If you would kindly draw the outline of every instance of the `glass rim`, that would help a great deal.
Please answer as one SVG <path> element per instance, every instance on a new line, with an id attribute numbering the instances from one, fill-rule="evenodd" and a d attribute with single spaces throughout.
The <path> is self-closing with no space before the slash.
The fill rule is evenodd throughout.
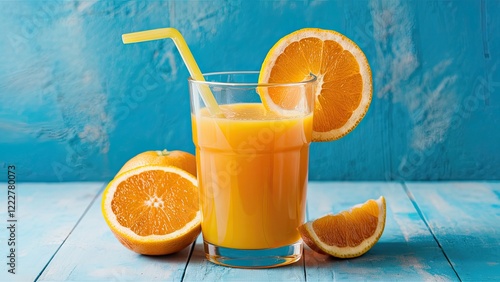
<path id="1" fill-rule="evenodd" d="M 299 82 L 274 82 L 270 83 L 248 82 L 233 82 L 211 81 L 199 80 L 193 79 L 191 75 L 188 79 L 188 81 L 197 84 L 201 84 L 215 86 L 223 86 L 246 87 L 265 87 L 288 86 L 300 86 L 308 84 L 317 81 L 317 77 L 313 74 L 310 74 L 311 79 L 306 80 Z M 237 74 L 235 75 L 254 74 L 259 75 L 260 71 L 223 71 L 219 72 L 214 72 L 202 73 L 203 77 L 220 75 Z"/>

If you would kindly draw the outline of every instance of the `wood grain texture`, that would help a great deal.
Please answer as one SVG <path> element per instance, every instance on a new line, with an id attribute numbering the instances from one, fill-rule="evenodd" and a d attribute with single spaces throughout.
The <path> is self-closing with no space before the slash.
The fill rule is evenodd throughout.
<path id="1" fill-rule="evenodd" d="M 0 272 L 0 281 L 34 281 L 68 237 L 92 201 L 103 187 L 103 183 L 18 183 L 16 190 L 17 209 L 16 236 L 16 248 L 17 266 L 15 275 L 8 273 L 6 267 L 4 254 L 7 256 L 6 229 L 2 228 L 1 236 L 2 256 L 2 268 Z M 6 193 L 0 193 L 0 218 L 3 220 L 7 218 Z M 1 183 L 1 187 L 7 187 L 6 183 Z"/>
<path id="2" fill-rule="evenodd" d="M 101 197 L 98 197 L 89 210 L 84 219 L 80 222 L 71 235 L 64 243 L 45 270 L 38 281 L 106 281 L 121 280 L 144 281 L 180 281 L 184 272 L 190 252 L 189 246 L 178 253 L 166 256 L 142 256 L 127 249 L 116 239 L 105 222 L 101 212 Z"/>
<path id="3" fill-rule="evenodd" d="M 148 281 L 378 281 L 499 281 L 500 225 L 500 182 L 442 182 L 438 183 L 352 182 L 311 182 L 308 190 L 307 215 L 310 220 L 328 213 L 335 213 L 384 194 L 387 202 L 387 217 L 385 230 L 380 240 L 369 252 L 358 258 L 341 260 L 318 254 L 306 247 L 303 259 L 297 263 L 285 267 L 263 270 L 247 270 L 223 267 L 208 262 L 204 256 L 201 237 L 191 246 L 173 255 L 153 257 L 137 255 L 120 244 L 110 231 L 103 219 L 100 207 L 102 183 L 24 183 L 19 185 L 19 228 L 17 233 L 19 266 L 16 275 L 9 275 L 4 267 L 0 273 L 0 281 L 45 281 L 110 281 L 115 280 Z M 6 233 L 1 232 L 0 245 L 4 246 Z M 0 211 L 0 218 L 6 218 L 6 211 Z M 0 200 L 5 202 L 4 195 L 0 195 Z"/>
<path id="4" fill-rule="evenodd" d="M 450 182 L 448 183 L 406 183 L 407 189 L 411 194 L 415 204 L 452 264 L 455 270 L 463 281 L 500 281 L 500 183 L 472 183 Z"/>
<path id="5" fill-rule="evenodd" d="M 372 249 L 362 256 L 354 259 L 336 259 L 315 253 L 306 247 L 305 258 L 306 276 L 308 281 L 454 281 L 458 280 L 441 250 L 416 211 L 401 185 L 397 183 L 356 183 L 329 182 L 325 183 L 310 183 L 308 198 L 308 219 L 311 220 L 322 216 L 328 213 L 337 213 L 369 199 L 375 199 L 382 195 L 386 198 L 387 206 L 387 214 L 385 230 L 379 241 Z"/>
<path id="6" fill-rule="evenodd" d="M 108 181 L 130 157 L 147 150 L 178 149 L 193 152 L 187 79 L 189 75 L 173 43 L 166 40 L 130 45 L 121 44 L 121 33 L 172 26 L 182 31 L 202 71 L 258 70 L 269 49 L 283 36 L 300 28 L 317 27 L 339 31 L 355 41 L 366 54 L 372 69 L 374 90 L 372 104 L 365 118 L 353 132 L 339 141 L 311 145 L 310 180 L 327 180 L 496 180 L 500 179 L 499 129 L 500 123 L 500 18 L 499 0 L 422 1 L 418 0 L 296 1 L 107 1 L 0 1 L 0 34 L 5 35 L 0 46 L 0 168 L 11 162 L 19 166 L 22 178 L 28 181 Z"/>

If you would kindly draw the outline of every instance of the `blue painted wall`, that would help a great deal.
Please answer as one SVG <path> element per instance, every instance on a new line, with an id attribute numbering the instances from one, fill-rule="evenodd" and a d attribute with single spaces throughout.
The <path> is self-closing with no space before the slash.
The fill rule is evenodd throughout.
<path id="1" fill-rule="evenodd" d="M 184 35 L 202 71 L 239 70 L 258 70 L 268 50 L 281 37 L 302 27 L 317 27 L 337 30 L 354 40 L 365 51 L 373 70 L 374 98 L 367 116 L 353 133 L 336 142 L 313 144 L 310 161 L 310 180 L 393 180 L 500 179 L 500 0 L 429 1 L 381 0 L 349 1 L 34 1 L 0 1 L 0 170 L 11 164 L 17 165 L 18 181 L 50 181 L 109 180 L 125 161 L 141 151 L 166 148 L 195 152 L 191 137 L 187 78 L 188 73 L 172 42 L 166 40 L 132 45 L 122 45 L 121 33 L 170 26 L 178 28 Z"/>

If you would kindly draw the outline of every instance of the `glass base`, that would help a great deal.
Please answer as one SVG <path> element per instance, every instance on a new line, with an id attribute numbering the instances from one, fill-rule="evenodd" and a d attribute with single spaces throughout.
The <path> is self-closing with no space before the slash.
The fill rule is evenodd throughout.
<path id="1" fill-rule="evenodd" d="M 282 266 L 291 264 L 301 259 L 303 247 L 301 241 L 293 244 L 277 248 L 269 249 L 259 249 L 255 250 L 249 249 L 236 249 L 217 246 L 204 241 L 204 247 L 206 258 L 212 262 L 220 265 L 239 268 L 269 268 Z"/>

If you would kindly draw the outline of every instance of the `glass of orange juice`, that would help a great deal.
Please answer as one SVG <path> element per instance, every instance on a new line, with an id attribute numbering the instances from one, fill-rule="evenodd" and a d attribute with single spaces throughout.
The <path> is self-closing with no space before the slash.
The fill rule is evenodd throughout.
<path id="1" fill-rule="evenodd" d="M 223 72 L 203 74 L 205 81 L 189 79 L 190 89 L 193 139 L 196 147 L 197 169 L 202 217 L 202 230 L 205 253 L 208 260 L 221 265 L 245 268 L 264 268 L 285 265 L 298 261 L 302 254 L 302 240 L 296 228 L 304 222 L 308 176 L 308 161 L 312 132 L 314 101 L 315 77 L 311 76 L 307 81 L 291 83 L 258 84 L 259 72 Z M 203 92 L 211 91 L 220 109 L 219 113 L 213 113 L 203 101 Z M 285 109 L 260 98 L 278 93 L 291 101 L 282 103 Z"/>

